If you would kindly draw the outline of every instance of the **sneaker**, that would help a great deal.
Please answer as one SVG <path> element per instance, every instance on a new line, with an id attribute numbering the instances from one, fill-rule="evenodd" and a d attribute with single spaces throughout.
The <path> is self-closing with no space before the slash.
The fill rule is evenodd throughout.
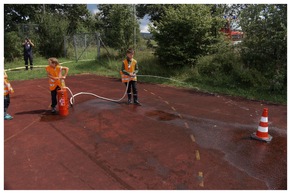
<path id="1" fill-rule="evenodd" d="M 126 103 L 131 104 L 132 103 L 131 99 L 128 99 L 128 102 Z"/>
<path id="2" fill-rule="evenodd" d="M 51 113 L 56 113 L 56 107 L 52 107 Z"/>
<path id="3" fill-rule="evenodd" d="M 14 118 L 10 115 L 8 114 L 7 113 L 5 117 L 4 115 L 4 120 L 12 120 Z"/>

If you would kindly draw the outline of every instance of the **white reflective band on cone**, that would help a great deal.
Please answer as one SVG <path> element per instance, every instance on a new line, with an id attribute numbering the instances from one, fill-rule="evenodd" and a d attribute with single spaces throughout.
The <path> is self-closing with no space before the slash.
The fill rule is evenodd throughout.
<path id="1" fill-rule="evenodd" d="M 268 127 L 263 127 L 259 126 L 258 129 L 258 131 L 263 132 L 268 132 Z"/>
<path id="2" fill-rule="evenodd" d="M 261 117 L 261 120 L 259 121 L 264 122 L 268 122 L 268 117 Z"/>

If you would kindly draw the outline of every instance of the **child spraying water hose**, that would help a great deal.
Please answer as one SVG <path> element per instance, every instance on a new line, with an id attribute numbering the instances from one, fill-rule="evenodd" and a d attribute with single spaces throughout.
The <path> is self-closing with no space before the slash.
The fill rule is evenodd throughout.
<path id="1" fill-rule="evenodd" d="M 120 73 L 122 77 L 122 82 L 128 87 L 127 92 L 128 100 L 128 104 L 131 104 L 132 102 L 131 98 L 132 96 L 131 90 L 133 90 L 133 103 L 137 105 L 141 105 L 140 104 L 138 100 L 137 80 L 138 66 L 137 62 L 134 58 L 133 60 L 134 53 L 134 50 L 131 48 L 130 47 L 127 51 L 125 60 L 123 60 L 122 67 L 122 71 L 121 69 Z"/>
<path id="2" fill-rule="evenodd" d="M 125 98 L 125 97 L 127 93 L 128 99 L 128 104 L 132 104 L 132 99 L 131 101 L 132 95 L 131 90 L 133 90 L 133 100 L 134 104 L 139 105 L 141 105 L 138 100 L 137 85 L 137 78 L 138 68 L 137 61 L 133 58 L 134 54 L 134 50 L 130 48 L 130 49 L 127 50 L 127 56 L 125 60 L 123 61 L 122 65 L 122 69 L 120 72 L 122 78 L 122 82 L 126 84 L 126 89 L 124 95 L 119 99 L 112 99 L 100 96 L 92 93 L 84 92 L 76 93 L 78 94 L 73 95 L 71 91 L 68 87 L 66 87 L 69 91 L 72 97 L 70 99 L 70 104 L 73 105 L 75 101 L 74 100 L 75 97 L 79 95 L 91 95 L 101 99 L 113 102 L 119 102 Z"/>

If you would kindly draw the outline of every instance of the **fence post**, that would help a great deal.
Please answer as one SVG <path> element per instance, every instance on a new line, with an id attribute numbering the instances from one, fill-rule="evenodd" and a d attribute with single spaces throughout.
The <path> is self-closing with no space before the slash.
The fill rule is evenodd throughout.
<path id="1" fill-rule="evenodd" d="M 85 43 L 84 47 L 87 48 L 87 34 L 85 34 Z M 85 52 L 85 57 L 87 57 L 87 52 Z"/>
<path id="2" fill-rule="evenodd" d="M 78 56 L 77 51 L 76 38 L 74 34 L 73 39 L 74 44 L 75 56 L 76 62 L 78 62 Z"/>
<path id="3" fill-rule="evenodd" d="M 97 38 L 97 58 L 99 61 L 100 57 L 100 33 L 98 33 L 96 34 Z"/>
<path id="4" fill-rule="evenodd" d="M 66 44 L 67 44 L 66 37 L 65 35 L 64 38 L 64 57 L 67 57 Z"/>

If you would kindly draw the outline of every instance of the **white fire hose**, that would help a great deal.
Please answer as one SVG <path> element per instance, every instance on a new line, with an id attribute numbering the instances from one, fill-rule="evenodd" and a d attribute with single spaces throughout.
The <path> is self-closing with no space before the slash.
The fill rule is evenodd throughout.
<path id="1" fill-rule="evenodd" d="M 65 86 L 64 88 L 68 89 L 68 90 L 70 93 L 71 94 L 70 103 L 72 106 L 75 102 L 75 97 L 81 95 L 90 95 L 100 99 L 109 101 L 114 102 L 118 102 L 122 101 L 125 97 L 126 96 L 129 85 L 128 83 L 125 90 L 125 91 L 123 95 L 120 99 L 114 99 L 108 98 L 101 96 L 98 95 L 93 93 L 85 92 L 81 92 L 74 94 L 72 92 L 69 87 Z M 163 77 L 151 75 L 138 75 L 138 77 L 142 76 L 143 77 L 148 77 L 159 78 L 166 79 L 177 82 L 181 83 L 185 83 L 181 81 L 180 81 L 170 78 Z"/>

